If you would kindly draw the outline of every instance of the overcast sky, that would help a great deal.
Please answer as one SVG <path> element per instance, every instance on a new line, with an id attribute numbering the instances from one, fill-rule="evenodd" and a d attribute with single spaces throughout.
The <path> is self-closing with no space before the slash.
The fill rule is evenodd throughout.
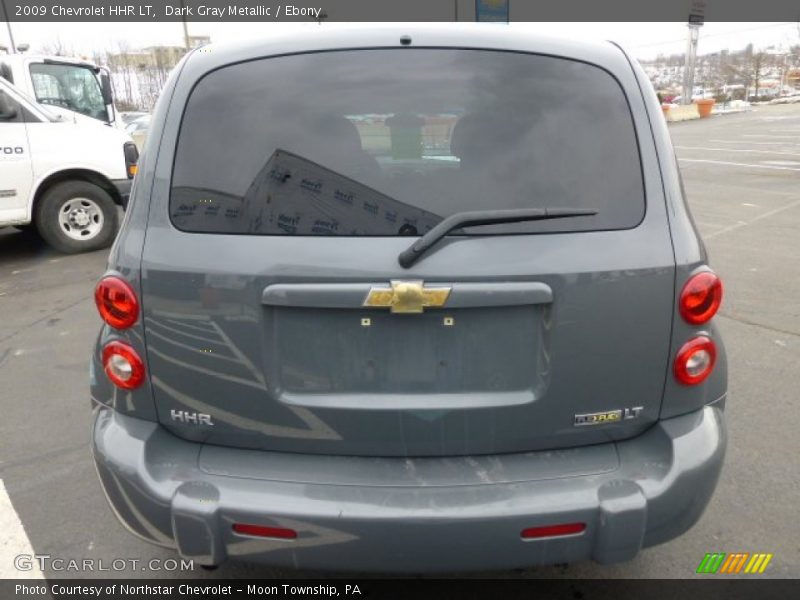
<path id="1" fill-rule="evenodd" d="M 63 46 L 77 54 L 89 56 L 94 52 L 117 51 L 121 42 L 131 49 L 159 44 L 183 45 L 183 31 L 181 23 L 26 23 L 12 23 L 14 37 L 17 44 L 29 43 L 33 52 L 45 48 L 58 38 Z M 531 23 L 524 26 L 547 34 L 585 39 L 609 39 L 621 43 L 631 50 L 636 57 L 642 59 L 652 58 L 659 53 L 682 53 L 686 43 L 686 23 Z M 699 45 L 699 54 L 715 52 L 723 49 L 738 50 L 752 42 L 756 48 L 778 45 L 800 44 L 800 25 L 796 23 L 707 23 L 702 27 Z M 298 25 L 266 23 L 198 22 L 189 24 L 189 35 L 210 35 L 214 43 L 251 37 L 265 37 L 275 28 L 294 27 Z M 7 45 L 8 35 L 4 22 L 0 26 L 0 44 Z M 339 24 L 328 23 L 320 26 L 331 27 Z M 304 27 L 319 27 L 315 23 Z"/>

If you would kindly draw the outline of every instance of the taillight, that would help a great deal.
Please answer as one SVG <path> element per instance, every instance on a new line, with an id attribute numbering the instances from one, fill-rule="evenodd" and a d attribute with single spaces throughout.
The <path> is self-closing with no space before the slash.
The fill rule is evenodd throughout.
<path id="1" fill-rule="evenodd" d="M 103 348 L 102 361 L 105 373 L 114 385 L 123 389 L 135 389 L 143 382 L 145 375 L 145 369 L 144 364 L 136 351 L 129 344 L 118 341 L 111 341 Z"/>
<path id="2" fill-rule="evenodd" d="M 687 385 L 696 385 L 705 380 L 713 370 L 716 359 L 716 347 L 713 341 L 705 336 L 698 336 L 685 343 L 677 353 L 674 363 L 674 373 L 677 380 L 681 383 Z"/>
<path id="3" fill-rule="evenodd" d="M 110 276 L 102 279 L 97 285 L 95 291 L 95 301 L 99 312 L 103 320 L 109 325 L 117 329 L 125 329 L 130 327 L 138 320 L 139 308 L 138 300 L 133 289 L 126 281 L 114 276 Z"/>
<path id="4" fill-rule="evenodd" d="M 686 322 L 695 325 L 702 324 L 710 320 L 716 313 L 721 303 L 723 291 L 721 281 L 717 275 L 709 271 L 704 271 L 693 276 L 687 281 L 681 292 L 679 300 L 679 310 L 682 317 Z"/>

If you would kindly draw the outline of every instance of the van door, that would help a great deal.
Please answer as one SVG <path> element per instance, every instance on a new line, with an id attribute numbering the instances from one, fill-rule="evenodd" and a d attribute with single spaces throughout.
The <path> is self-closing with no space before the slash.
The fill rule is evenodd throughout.
<path id="1" fill-rule="evenodd" d="M 28 216 L 28 206 L 33 180 L 32 163 L 25 119 L 25 109 L 4 90 L 0 89 L 0 160 L 3 176 L 0 180 L 0 224 L 25 221 Z"/>

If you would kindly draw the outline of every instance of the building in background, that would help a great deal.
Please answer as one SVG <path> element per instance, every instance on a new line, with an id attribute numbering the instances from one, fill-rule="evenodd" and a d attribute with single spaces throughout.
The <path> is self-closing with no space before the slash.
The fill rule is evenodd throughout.
<path id="1" fill-rule="evenodd" d="M 170 72 L 187 52 L 186 47 L 171 45 L 160 46 L 151 46 L 135 50 L 122 47 L 116 52 L 108 52 L 105 57 L 100 59 L 110 70 L 118 104 L 121 110 L 152 110 Z M 210 36 L 188 36 L 191 49 L 211 43 Z"/>
<path id="2" fill-rule="evenodd" d="M 186 50 L 181 46 L 152 46 L 136 50 L 122 49 L 115 53 L 108 53 L 104 59 L 112 75 L 112 79 L 116 94 L 117 104 L 121 110 L 140 110 L 151 111 L 167 79 L 169 73 L 185 54 Z"/>
<path id="3" fill-rule="evenodd" d="M 785 47 L 778 46 L 756 49 L 751 44 L 739 51 L 724 51 L 697 56 L 693 97 L 715 98 L 719 102 L 730 100 L 765 100 L 781 96 L 796 94 L 800 91 L 800 77 L 794 75 L 800 73 L 800 45 Z M 683 54 L 661 55 L 651 60 L 640 61 L 650 80 L 665 99 L 680 93 L 684 68 Z"/>

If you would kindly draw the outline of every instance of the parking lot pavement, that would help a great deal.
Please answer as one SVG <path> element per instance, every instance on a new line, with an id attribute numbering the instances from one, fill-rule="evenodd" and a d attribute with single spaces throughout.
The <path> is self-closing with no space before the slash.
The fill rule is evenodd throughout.
<path id="1" fill-rule="evenodd" d="M 800 105 L 762 107 L 751 112 L 670 126 L 696 222 L 707 242 L 713 264 L 725 281 L 726 295 L 719 320 L 729 354 L 730 394 L 728 402 L 729 446 L 726 464 L 717 492 L 703 518 L 689 533 L 670 543 L 643 551 L 633 562 L 606 567 L 590 563 L 489 575 L 533 577 L 690 577 L 706 552 L 769 552 L 775 555 L 764 577 L 800 577 L 797 513 L 800 497 L 796 424 L 800 354 Z M 105 266 L 105 252 L 76 256 L 57 255 L 32 236 L 9 229 L 0 231 L 0 393 L 3 413 L 0 422 L 0 476 L 11 503 L 0 497 L 0 510 L 17 514 L 0 514 L 0 524 L 21 524 L 0 548 L 0 577 L 15 576 L 7 557 L 21 552 L 27 542 L 36 553 L 66 558 L 129 559 L 174 558 L 173 552 L 149 545 L 131 536 L 116 522 L 101 493 L 88 450 L 90 415 L 87 388 L 87 359 L 100 323 L 91 298 L 93 285 Z M 98 573 L 45 571 L 45 576 L 250 577 L 312 576 L 316 574 L 272 570 L 246 563 L 229 563 L 215 571 L 176 572 L 132 570 Z"/>

